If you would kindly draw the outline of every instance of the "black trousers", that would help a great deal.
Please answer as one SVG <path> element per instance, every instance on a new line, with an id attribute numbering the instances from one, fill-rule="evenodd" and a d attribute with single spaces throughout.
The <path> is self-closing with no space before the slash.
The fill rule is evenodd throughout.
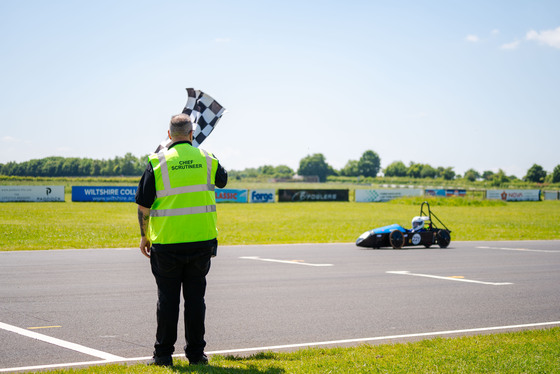
<path id="1" fill-rule="evenodd" d="M 186 356 L 191 360 L 197 360 L 202 354 L 206 345 L 204 338 L 205 330 L 205 315 L 206 307 L 205 303 L 206 279 L 211 263 L 212 248 L 197 248 L 162 250 L 154 246 L 151 251 L 150 259 L 152 271 L 156 281 L 158 290 L 157 315 L 157 326 L 154 356 L 161 357 L 169 356 L 174 352 L 174 348 L 177 338 L 177 328 L 179 315 L 181 288 L 182 286 L 185 303 L 184 310 L 186 347 L 184 347 Z"/>

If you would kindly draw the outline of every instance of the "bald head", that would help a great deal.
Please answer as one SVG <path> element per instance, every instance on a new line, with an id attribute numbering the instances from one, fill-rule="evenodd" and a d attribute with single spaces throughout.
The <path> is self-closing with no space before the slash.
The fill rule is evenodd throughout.
<path id="1" fill-rule="evenodd" d="M 175 141 L 187 140 L 192 141 L 192 137 L 193 125 L 188 114 L 183 114 L 174 115 L 171 119 L 169 127 L 169 135 L 172 140 Z"/>

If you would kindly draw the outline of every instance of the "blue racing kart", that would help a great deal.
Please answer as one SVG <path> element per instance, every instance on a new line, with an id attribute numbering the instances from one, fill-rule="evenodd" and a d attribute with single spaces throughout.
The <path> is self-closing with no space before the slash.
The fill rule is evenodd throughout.
<path id="1" fill-rule="evenodd" d="M 440 248 L 445 248 L 449 246 L 451 239 L 450 235 L 451 231 L 447 228 L 431 210 L 428 202 L 421 203 L 420 215 L 412 218 L 412 229 L 406 229 L 397 224 L 377 228 L 364 232 L 356 241 L 356 245 L 362 247 L 378 248 L 383 247 L 392 247 L 399 250 L 405 246 L 411 246 L 424 245 L 427 249 L 432 245 L 437 244 Z"/>

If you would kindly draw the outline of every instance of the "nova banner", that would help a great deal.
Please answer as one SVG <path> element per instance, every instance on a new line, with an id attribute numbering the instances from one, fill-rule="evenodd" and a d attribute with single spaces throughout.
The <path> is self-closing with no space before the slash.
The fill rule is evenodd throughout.
<path id="1" fill-rule="evenodd" d="M 349 189 L 278 189 L 278 202 L 290 202 L 313 201 L 349 201 Z"/>
<path id="2" fill-rule="evenodd" d="M 72 201 L 75 202 L 135 202 L 135 196 L 137 187 L 123 186 L 72 186 Z"/>
<path id="3" fill-rule="evenodd" d="M 0 202 L 65 202 L 64 186 L 0 186 Z"/>
<path id="4" fill-rule="evenodd" d="M 504 190 L 486 190 L 486 199 L 500 199 L 506 201 L 540 201 L 540 190 L 511 190 L 508 189 Z"/>
<path id="5" fill-rule="evenodd" d="M 355 202 L 384 202 L 403 197 L 408 196 L 422 196 L 424 190 L 418 189 L 380 189 L 372 190 L 360 189 L 356 189 L 355 194 Z"/>
<path id="6" fill-rule="evenodd" d="M 248 201 L 247 196 L 249 191 L 245 189 L 222 189 L 216 188 L 215 191 L 216 198 L 216 202 L 226 202 L 247 203 Z"/>

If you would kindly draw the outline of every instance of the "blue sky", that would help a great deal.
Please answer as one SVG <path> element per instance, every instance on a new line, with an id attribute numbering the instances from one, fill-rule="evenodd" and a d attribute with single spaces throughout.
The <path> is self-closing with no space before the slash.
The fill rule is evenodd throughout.
<path id="1" fill-rule="evenodd" d="M 0 5 L 0 163 L 53 156 L 107 159 L 130 153 L 139 156 L 151 153 L 164 137 L 170 116 L 181 111 L 186 101 L 186 87 L 193 87 L 214 96 L 228 111 L 202 147 L 215 153 L 227 169 L 285 164 L 297 170 L 300 158 L 320 152 L 336 170 L 371 149 L 380 154 L 382 167 L 398 160 L 453 168 L 459 174 L 472 167 L 478 171 L 502 169 L 521 178 L 535 162 L 549 172 L 560 163 L 560 2 L 556 1 L 218 1 L 33 1 L 1 0 Z"/>

